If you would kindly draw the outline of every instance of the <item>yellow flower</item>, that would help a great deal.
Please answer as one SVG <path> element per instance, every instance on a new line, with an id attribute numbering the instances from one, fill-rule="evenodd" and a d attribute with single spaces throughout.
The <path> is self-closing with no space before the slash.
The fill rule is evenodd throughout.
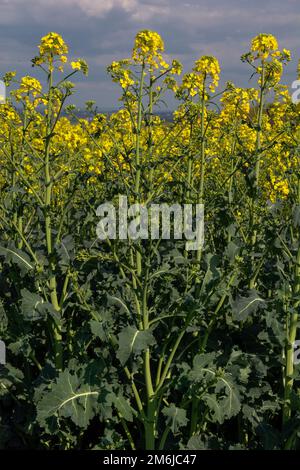
<path id="1" fill-rule="evenodd" d="M 161 53 L 164 52 L 164 43 L 162 39 L 158 33 L 150 30 L 142 30 L 136 35 L 135 42 L 133 50 L 132 57 L 135 62 L 140 64 L 145 63 L 149 64 L 152 68 L 157 68 L 161 67 L 166 69 L 170 66 L 163 60 Z"/>
<path id="2" fill-rule="evenodd" d="M 249 115 L 250 109 L 250 104 L 251 100 L 257 99 L 258 95 L 257 90 L 253 89 L 248 89 L 236 88 L 233 86 L 229 90 L 225 92 L 220 100 L 223 106 L 223 108 L 219 116 L 222 123 L 229 122 L 235 124 L 237 120 L 246 120 Z"/>
<path id="3" fill-rule="evenodd" d="M 40 52 L 40 56 L 42 57 L 47 56 L 61 56 L 68 53 L 68 48 L 63 39 L 62 36 L 54 32 L 50 32 L 45 36 L 41 39 L 40 45 L 38 47 Z"/>
<path id="4" fill-rule="evenodd" d="M 30 76 L 26 76 L 21 78 L 20 84 L 19 88 L 11 93 L 15 98 L 17 102 L 23 101 L 27 105 L 27 109 L 31 108 L 32 109 L 40 104 L 41 100 L 42 86 L 38 80 Z"/>
<path id="5" fill-rule="evenodd" d="M 220 72 L 220 68 L 218 60 L 212 56 L 203 56 L 195 62 L 195 66 L 193 70 L 203 77 L 203 79 L 210 78 L 211 80 L 210 89 L 213 93 L 218 85 Z"/>
<path id="6" fill-rule="evenodd" d="M 198 95 L 196 94 L 203 95 L 205 100 L 208 98 L 207 89 L 208 87 L 212 93 L 218 85 L 220 70 L 219 62 L 215 57 L 209 56 L 204 56 L 195 62 L 195 65 L 192 72 L 184 75 L 182 84 L 178 92 L 184 92 L 186 89 L 191 97 Z"/>
<path id="7" fill-rule="evenodd" d="M 120 78 L 120 83 L 122 87 L 122 88 L 126 89 L 127 88 L 131 85 L 134 84 L 134 80 L 131 79 L 129 71 L 125 70 L 127 71 L 124 71 L 124 74 L 122 78 Z"/>
<path id="8" fill-rule="evenodd" d="M 72 61 L 70 64 L 72 69 L 75 70 L 81 70 L 86 76 L 88 72 L 88 66 L 85 60 L 81 59 L 77 59 L 77 61 Z"/>
<path id="9" fill-rule="evenodd" d="M 36 79 L 32 77 L 28 76 L 26 76 L 21 79 L 21 82 L 19 90 L 20 93 L 32 93 L 33 96 L 36 96 L 40 94 L 42 90 L 42 86 L 40 82 Z"/>
<path id="10" fill-rule="evenodd" d="M 118 61 L 111 62 L 113 63 L 107 68 L 108 72 L 112 77 L 113 81 L 119 83 L 123 89 L 127 89 L 129 86 L 134 84 L 134 80 L 132 78 L 132 72 L 128 69 L 129 61 L 126 59 Z"/>
<path id="11" fill-rule="evenodd" d="M 174 59 L 172 62 L 172 67 L 170 71 L 171 73 L 176 75 L 180 75 L 182 71 L 182 65 L 179 61 Z"/>
<path id="12" fill-rule="evenodd" d="M 283 47 L 282 53 L 285 57 L 287 61 L 290 61 L 291 59 L 291 52 L 288 50 L 284 48 Z"/>
<path id="13" fill-rule="evenodd" d="M 277 40 L 273 35 L 269 34 L 262 33 L 252 39 L 251 50 L 252 52 L 256 52 L 257 53 L 257 57 L 263 59 L 267 59 L 271 53 L 275 53 L 278 49 L 278 45 Z"/>
<path id="14" fill-rule="evenodd" d="M 76 70 L 80 70 L 81 69 L 81 65 L 80 62 L 76 61 L 72 61 L 70 65 L 71 65 L 72 69 Z"/>

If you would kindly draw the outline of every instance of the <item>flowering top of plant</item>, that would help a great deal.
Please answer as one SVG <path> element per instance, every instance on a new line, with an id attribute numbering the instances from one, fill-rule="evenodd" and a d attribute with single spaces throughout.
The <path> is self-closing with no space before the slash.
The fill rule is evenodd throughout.
<path id="1" fill-rule="evenodd" d="M 252 39 L 250 52 L 247 53 L 242 56 L 242 61 L 247 62 L 253 67 L 254 67 L 259 77 L 258 83 L 262 86 L 265 91 L 273 87 L 276 87 L 280 80 L 282 75 L 284 65 L 291 60 L 290 50 L 284 49 L 281 52 L 278 48 L 278 43 L 276 38 L 272 34 L 261 33 Z M 260 60 L 259 65 L 255 66 L 253 63 L 257 60 Z"/>
<path id="2" fill-rule="evenodd" d="M 197 94 L 202 95 L 205 99 L 209 98 L 206 91 L 208 87 L 211 92 L 214 92 L 218 84 L 219 80 L 220 68 L 218 60 L 212 56 L 203 56 L 198 60 L 196 61 L 192 72 L 184 75 L 182 84 L 179 90 L 179 95 L 187 91 L 189 96 L 193 97 L 197 95 Z"/>
<path id="3" fill-rule="evenodd" d="M 268 58 L 270 54 L 275 54 L 278 49 L 278 44 L 277 40 L 273 35 L 269 34 L 261 33 L 252 39 L 251 47 L 251 51 L 257 53 L 256 57 L 263 59 L 267 59 Z"/>
<path id="4" fill-rule="evenodd" d="M 68 63 L 68 59 L 66 54 L 68 54 L 68 47 L 60 34 L 53 32 L 49 32 L 46 36 L 42 37 L 40 43 L 38 47 L 39 51 L 39 56 L 35 57 L 32 61 L 34 65 L 40 66 L 45 63 L 49 68 L 50 72 L 54 70 L 54 65 L 61 72 L 63 72 L 64 64 Z M 73 61 L 69 64 L 73 70 L 77 71 L 78 70 L 82 71 L 86 76 L 88 72 L 88 67 L 86 62 L 82 59 L 78 58 L 77 60 Z"/>
<path id="5" fill-rule="evenodd" d="M 164 43 L 162 39 L 158 33 L 154 31 L 146 30 L 142 30 L 136 35 L 135 42 L 133 50 L 132 57 L 135 62 L 140 64 L 145 63 L 149 64 L 151 67 L 156 68 L 162 67 L 163 68 L 167 68 L 170 66 L 163 60 L 162 54 L 164 51 Z"/>
<path id="6" fill-rule="evenodd" d="M 252 62 L 259 59 L 265 63 L 269 58 L 269 62 L 276 61 L 276 60 L 282 63 L 288 63 L 291 59 L 291 55 L 290 51 L 284 48 L 281 52 L 278 48 L 278 44 L 277 40 L 273 35 L 262 33 L 252 39 L 250 52 L 242 56 L 242 61 Z"/>
<path id="7" fill-rule="evenodd" d="M 40 54 L 40 56 L 46 56 L 51 57 L 56 56 L 60 56 L 64 55 L 68 53 L 68 47 L 64 41 L 62 37 L 62 36 L 57 33 L 53 32 L 51 32 L 44 36 L 41 40 L 40 45 L 38 46 Z"/>
<path id="8" fill-rule="evenodd" d="M 176 92 L 178 88 L 174 75 L 180 75 L 182 70 L 182 65 L 178 60 L 174 59 L 168 65 L 163 58 L 164 44 L 162 39 L 157 32 L 146 30 L 142 30 L 136 34 L 132 55 L 132 58 L 126 58 L 118 61 L 114 61 L 108 66 L 107 71 L 111 76 L 113 81 L 119 84 L 123 90 L 123 94 L 119 99 L 125 103 L 126 109 L 130 109 L 130 113 L 138 111 L 138 103 L 141 99 L 145 101 L 148 95 L 149 101 L 148 106 L 152 107 L 156 105 L 167 89 Z"/>
<path id="9" fill-rule="evenodd" d="M 210 78 L 211 80 L 209 87 L 213 93 L 218 85 L 220 72 L 220 68 L 218 60 L 214 57 L 210 56 L 203 56 L 195 62 L 195 66 L 193 70 L 200 75 L 202 75 L 203 79 Z"/>

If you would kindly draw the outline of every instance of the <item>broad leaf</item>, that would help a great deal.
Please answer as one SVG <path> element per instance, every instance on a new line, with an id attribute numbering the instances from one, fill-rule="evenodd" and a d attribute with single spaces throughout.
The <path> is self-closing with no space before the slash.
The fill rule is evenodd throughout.
<path id="1" fill-rule="evenodd" d="M 162 410 L 162 414 L 166 417 L 166 424 L 169 425 L 173 433 L 176 434 L 180 428 L 186 426 L 188 422 L 188 420 L 186 416 L 186 410 L 179 408 L 173 403 L 168 407 L 166 407 Z"/>
<path id="2" fill-rule="evenodd" d="M 257 308 L 265 302 L 255 290 L 251 290 L 253 291 L 249 291 L 249 295 L 246 297 L 239 296 L 232 304 L 232 308 L 234 319 L 241 321 L 245 320 L 249 315 L 256 312 Z"/>
<path id="3" fill-rule="evenodd" d="M 131 422 L 133 421 L 133 417 L 136 413 L 134 409 L 131 406 L 127 399 L 121 395 L 111 394 L 111 400 L 114 405 L 121 416 L 123 418 L 127 421 Z"/>
<path id="4" fill-rule="evenodd" d="M 99 392 L 95 387 L 92 388 L 89 383 L 84 383 L 82 375 L 73 374 L 68 370 L 61 372 L 56 381 L 52 386 L 51 390 L 47 392 L 37 404 L 37 418 L 39 423 L 43 426 L 48 418 L 55 416 L 62 418 L 70 418 L 78 427 L 86 428 L 91 420 L 94 416 L 96 411 Z"/>
<path id="5" fill-rule="evenodd" d="M 155 339 L 151 331 L 149 330 L 142 331 L 130 326 L 124 328 L 118 336 L 118 342 L 119 348 L 117 352 L 117 356 L 123 366 L 132 354 L 136 355 L 140 354 L 150 346 L 155 344 Z"/>

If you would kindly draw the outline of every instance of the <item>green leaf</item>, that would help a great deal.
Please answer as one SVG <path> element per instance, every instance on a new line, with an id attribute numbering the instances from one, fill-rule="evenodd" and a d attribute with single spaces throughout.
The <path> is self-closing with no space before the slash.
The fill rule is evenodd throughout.
<path id="1" fill-rule="evenodd" d="M 130 315 L 130 311 L 124 300 L 120 297 L 116 296 L 108 295 L 108 300 L 109 304 L 113 305 L 117 305 L 120 309 L 122 313 L 126 312 L 129 316 Z"/>
<path id="2" fill-rule="evenodd" d="M 3 333 L 6 329 L 8 325 L 8 320 L 3 304 L 1 300 L 0 301 L 0 333 Z"/>
<path id="3" fill-rule="evenodd" d="M 60 373 L 55 383 L 52 384 L 51 390 L 46 393 L 37 404 L 37 420 L 44 427 L 47 419 L 56 416 L 59 418 L 70 418 L 78 427 L 86 428 L 96 412 L 97 406 L 97 402 L 99 391 L 91 387 L 89 383 L 84 383 L 84 379 L 81 374 L 72 373 L 67 369 Z"/>
<path id="4" fill-rule="evenodd" d="M 90 328 L 93 335 L 100 338 L 103 342 L 104 341 L 107 339 L 106 336 L 103 326 L 103 322 L 102 321 L 90 320 L 89 325 L 90 323 Z"/>
<path id="5" fill-rule="evenodd" d="M 173 403 L 171 403 L 169 407 L 167 407 L 163 408 L 162 413 L 166 418 L 166 423 L 171 429 L 174 435 L 175 434 L 176 434 L 180 428 L 186 426 L 188 422 L 188 420 L 186 416 L 186 410 L 179 408 Z"/>
<path id="6" fill-rule="evenodd" d="M 249 295 L 246 297 L 239 296 L 232 304 L 232 308 L 233 314 L 235 320 L 242 321 L 246 319 L 249 315 L 256 312 L 257 308 L 261 305 L 265 303 L 265 302 L 255 290 L 251 290 L 253 291 L 249 291 Z"/>
<path id="7" fill-rule="evenodd" d="M 224 420 L 224 413 L 222 407 L 217 398 L 216 394 L 210 393 L 212 394 L 206 394 L 203 396 L 203 400 L 210 410 L 212 414 L 212 417 L 213 421 L 222 424 Z"/>
<path id="8" fill-rule="evenodd" d="M 235 242 L 230 241 L 225 251 L 226 255 L 231 262 L 233 262 L 235 258 L 239 252 L 240 251 L 240 247 L 234 243 Z"/>
<path id="9" fill-rule="evenodd" d="M 207 448 L 200 435 L 193 435 L 189 440 L 187 444 L 187 449 L 190 450 L 202 450 L 207 449 Z"/>
<path id="10" fill-rule="evenodd" d="M 30 261 L 30 259 L 28 255 L 22 251 L 18 249 L 13 247 L 14 248 L 0 246 L 0 256 L 4 256 L 6 261 L 7 262 L 11 262 L 18 265 L 20 269 L 23 273 L 34 269 L 34 267 Z"/>
<path id="11" fill-rule="evenodd" d="M 241 408 L 241 404 L 238 389 L 236 385 L 229 374 L 227 374 L 219 378 L 215 389 L 216 393 L 220 392 L 220 391 L 224 390 L 224 395 L 219 401 L 220 405 L 223 410 L 224 418 L 230 418 L 235 415 L 239 412 Z"/>
<path id="12" fill-rule="evenodd" d="M 230 376 L 227 374 L 221 377 L 217 377 L 217 381 L 215 386 L 214 393 L 212 391 L 203 395 L 202 399 L 207 406 L 211 412 L 211 419 L 215 422 L 222 424 L 225 420 L 230 418 L 235 415 L 240 411 L 241 407 L 240 399 L 237 387 Z"/>
<path id="13" fill-rule="evenodd" d="M 72 236 L 68 234 L 61 242 L 55 246 L 59 259 L 59 264 L 61 268 L 62 272 L 65 272 L 70 265 L 73 258 L 74 258 L 74 253 L 73 255 L 75 243 Z"/>
<path id="14" fill-rule="evenodd" d="M 201 436 L 196 434 L 190 438 L 186 446 L 187 450 L 224 450 L 224 445 L 221 437 L 214 436 L 211 434 L 203 436 L 204 435 Z"/>
<path id="15" fill-rule="evenodd" d="M 111 396 L 112 403 L 114 404 L 116 408 L 119 413 L 126 421 L 133 422 L 133 416 L 136 415 L 136 411 L 133 409 L 128 401 L 125 397 L 121 395 L 117 395 L 113 393 Z"/>
<path id="16" fill-rule="evenodd" d="M 35 293 L 30 292 L 26 288 L 21 290 L 22 299 L 21 306 L 22 313 L 25 319 L 29 321 L 34 321 L 42 319 L 45 319 L 48 315 L 52 316 L 54 320 L 58 321 L 60 320 L 60 316 L 59 312 L 54 309 L 51 303 L 47 302 L 39 295 Z"/>
<path id="17" fill-rule="evenodd" d="M 21 309 L 22 307 L 22 313 L 27 320 L 37 320 L 41 318 L 43 316 L 39 310 L 39 308 L 44 302 L 44 301 L 38 294 L 32 293 L 25 288 L 21 290 L 22 300 Z"/>
<path id="18" fill-rule="evenodd" d="M 204 378 L 209 379 L 215 379 L 215 372 L 216 366 L 214 362 L 217 356 L 215 352 L 210 353 L 199 354 L 194 357 L 193 363 L 193 367 L 189 374 L 190 380 L 198 382 L 204 380 Z"/>
<path id="19" fill-rule="evenodd" d="M 151 331 L 149 330 L 142 331 L 130 326 L 124 328 L 118 336 L 118 342 L 119 348 L 117 352 L 117 357 L 120 361 L 123 366 L 132 354 L 137 355 L 141 354 L 141 352 L 145 350 L 150 346 L 155 344 L 155 339 Z"/>
<path id="20" fill-rule="evenodd" d="M 19 385 L 23 383 L 24 377 L 23 372 L 9 364 L 7 364 L 1 367 L 0 368 L 0 397 L 10 393 L 10 389 L 12 389 L 15 385 Z"/>
<path id="21" fill-rule="evenodd" d="M 212 286 L 210 285 L 217 281 L 220 277 L 220 271 L 218 267 L 220 261 L 217 255 L 213 255 L 212 253 L 208 253 L 205 260 L 206 262 L 206 272 L 205 274 L 202 282 L 200 294 L 202 294 Z"/>
<path id="22" fill-rule="evenodd" d="M 300 227 L 300 206 L 299 204 L 295 204 L 292 211 L 293 215 L 293 222 L 295 227 Z"/>

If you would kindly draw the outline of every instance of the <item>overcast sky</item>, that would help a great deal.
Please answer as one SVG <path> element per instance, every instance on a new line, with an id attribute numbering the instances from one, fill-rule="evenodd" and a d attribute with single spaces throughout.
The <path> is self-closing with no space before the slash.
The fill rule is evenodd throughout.
<path id="1" fill-rule="evenodd" d="M 101 109 L 119 107 L 117 99 L 119 92 L 117 85 L 112 83 L 106 73 L 106 66 L 114 60 L 124 58 L 130 55 L 136 32 L 142 29 L 152 29 L 160 33 L 164 40 L 167 55 L 182 61 L 187 71 L 201 55 L 215 55 L 220 61 L 222 72 L 222 83 L 230 79 L 238 85 L 249 86 L 250 71 L 247 65 L 240 62 L 240 55 L 248 51 L 251 38 L 261 32 L 274 34 L 278 39 L 280 48 L 291 49 L 294 60 L 289 66 L 284 78 L 285 83 L 289 84 L 296 79 L 297 60 L 300 56 L 300 35 L 299 31 L 300 19 L 300 0 L 218 0 L 123 0 L 0 0 L 0 75 L 9 70 L 15 70 L 20 74 L 33 74 L 30 64 L 30 59 L 37 54 L 37 47 L 40 37 L 51 31 L 61 33 L 69 46 L 71 58 L 81 57 L 86 59 L 90 68 L 89 77 L 76 83 L 78 91 L 73 101 L 80 105 L 88 99 L 94 99 Z"/>

